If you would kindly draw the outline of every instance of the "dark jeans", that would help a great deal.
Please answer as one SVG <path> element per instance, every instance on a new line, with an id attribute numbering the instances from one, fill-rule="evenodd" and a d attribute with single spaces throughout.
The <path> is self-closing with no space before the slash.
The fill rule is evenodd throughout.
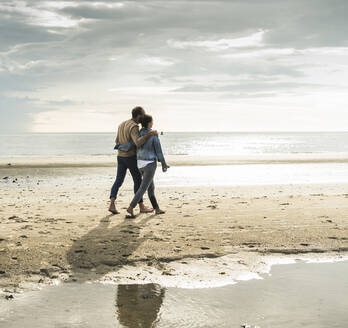
<path id="1" fill-rule="evenodd" d="M 136 193 L 139 188 L 141 184 L 142 180 L 141 174 L 137 166 L 137 160 L 136 156 L 126 157 L 117 156 L 117 174 L 116 179 L 112 187 L 110 195 L 110 198 L 117 198 L 117 196 L 119 189 L 122 185 L 124 181 L 126 174 L 128 168 L 132 176 L 134 184 L 134 193 Z M 139 199 L 139 203 L 143 201 L 142 197 Z"/>
<path id="2" fill-rule="evenodd" d="M 135 194 L 130 206 L 134 208 L 139 201 L 143 196 L 147 189 L 150 201 L 154 209 L 158 209 L 159 207 L 156 199 L 154 194 L 155 188 L 153 180 L 157 166 L 157 162 L 156 161 L 154 162 L 149 164 L 144 167 L 139 169 L 142 175 L 142 182 L 138 190 Z"/>

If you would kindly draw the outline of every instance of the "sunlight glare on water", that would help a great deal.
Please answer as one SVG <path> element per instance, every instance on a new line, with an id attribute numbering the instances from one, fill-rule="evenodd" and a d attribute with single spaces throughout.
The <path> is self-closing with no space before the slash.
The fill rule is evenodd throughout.
<path id="1" fill-rule="evenodd" d="M 310 154 L 348 153 L 348 132 L 299 132 L 295 133 L 263 132 L 215 132 L 175 133 L 171 132 L 160 135 L 160 137 L 165 154 L 170 155 L 219 156 L 237 156 L 269 154 Z M 111 155 L 115 153 L 113 149 L 115 137 L 115 133 L 78 133 L 46 134 L 4 135 L 0 135 L 0 157 L 43 156 Z"/>

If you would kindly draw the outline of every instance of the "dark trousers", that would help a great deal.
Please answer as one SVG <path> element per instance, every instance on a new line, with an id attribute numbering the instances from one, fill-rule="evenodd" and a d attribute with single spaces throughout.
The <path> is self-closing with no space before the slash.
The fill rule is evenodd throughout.
<path id="1" fill-rule="evenodd" d="M 128 168 L 132 176 L 134 184 L 134 193 L 136 193 L 140 186 L 142 181 L 142 177 L 141 174 L 138 169 L 137 164 L 137 160 L 136 156 L 126 157 L 117 156 L 117 174 L 116 179 L 112 187 L 110 195 L 110 198 L 117 198 L 117 196 L 119 189 L 122 185 L 124 181 L 127 171 Z M 143 202 L 143 198 L 140 198 L 139 203 Z"/>

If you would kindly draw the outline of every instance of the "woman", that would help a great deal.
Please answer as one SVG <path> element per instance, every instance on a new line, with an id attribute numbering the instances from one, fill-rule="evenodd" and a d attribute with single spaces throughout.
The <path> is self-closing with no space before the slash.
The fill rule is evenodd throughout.
<path id="1" fill-rule="evenodd" d="M 130 215 L 126 218 L 135 218 L 134 209 L 146 191 L 147 190 L 150 201 L 154 209 L 156 214 L 164 214 L 165 212 L 159 208 L 154 192 L 155 188 L 153 180 L 157 166 L 157 161 L 161 162 L 163 172 L 166 172 L 169 167 L 166 162 L 162 152 L 160 141 L 157 135 L 153 135 L 147 140 L 143 146 L 137 148 L 137 162 L 138 168 L 142 176 L 142 182 L 131 203 L 127 211 Z M 141 121 L 142 127 L 140 131 L 140 136 L 142 136 L 149 132 L 152 128 L 153 124 L 152 116 L 146 114 Z"/>

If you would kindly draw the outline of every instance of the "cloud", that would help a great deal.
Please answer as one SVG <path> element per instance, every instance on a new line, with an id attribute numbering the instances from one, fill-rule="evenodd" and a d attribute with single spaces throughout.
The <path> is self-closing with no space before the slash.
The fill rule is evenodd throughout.
<path id="1" fill-rule="evenodd" d="M 348 84 L 347 78 L 348 26 L 345 15 L 348 5 L 345 0 L 279 1 L 275 0 L 197 1 L 71 1 L 7 1 L 0 2 L 0 93 L 4 98 L 1 112 L 13 112 L 11 127 L 20 126 L 31 130 L 33 119 L 41 112 L 45 112 L 44 119 L 52 114 L 52 108 L 84 113 L 92 108 L 102 111 L 118 113 L 131 106 L 136 101 L 163 108 L 161 101 L 166 103 L 167 112 L 174 111 L 175 105 L 184 107 L 192 114 L 198 105 L 202 109 L 207 102 L 207 111 L 211 103 L 227 102 L 233 97 L 242 98 L 253 106 L 253 99 L 261 97 L 278 98 L 289 95 L 324 94 L 318 102 L 323 104 L 332 96 Z M 281 108 L 288 99 L 284 98 L 274 105 Z M 38 99 L 35 103 L 27 99 Z M 183 98 L 177 99 L 179 92 Z"/>
<path id="2" fill-rule="evenodd" d="M 139 59 L 139 62 L 144 64 L 146 65 L 163 66 L 170 66 L 174 64 L 174 62 L 170 60 L 164 58 L 158 57 L 147 57 Z"/>
<path id="3" fill-rule="evenodd" d="M 183 49 L 193 47 L 201 47 L 211 51 L 217 51 L 224 50 L 232 48 L 259 47 L 263 46 L 262 42 L 265 31 L 259 31 L 248 36 L 230 39 L 209 40 L 201 41 L 182 41 L 168 40 L 167 42 L 169 46 L 174 48 Z"/>
<path id="4" fill-rule="evenodd" d="M 1 95 L 0 98 L 0 118 L 1 132 L 2 134 L 11 133 L 22 133 L 28 130 L 27 126 L 28 122 L 32 122 L 33 118 L 36 113 L 40 113 L 42 109 L 32 104 L 30 99 L 24 98 L 16 98 L 8 97 Z"/>
<path id="5" fill-rule="evenodd" d="M 51 10 L 46 10 L 44 6 L 31 6 L 24 1 L 5 1 L 0 4 L 0 11 L 4 14 L 9 14 L 17 17 L 21 17 L 27 24 L 32 25 L 48 27 L 61 27 L 66 28 L 73 27 L 79 24 L 79 20 L 68 17 L 60 14 Z"/>
<path id="6" fill-rule="evenodd" d="M 58 41 L 63 39 L 63 37 L 59 35 L 55 35 L 44 29 L 38 26 L 34 26 L 23 23 L 17 16 L 14 20 L 12 15 L 5 15 L 0 11 L 0 51 L 7 51 L 13 47 L 23 44 L 34 43 L 48 42 L 53 41 Z"/>
<path id="7" fill-rule="evenodd" d="M 200 92 L 204 93 L 208 92 L 223 93 L 229 93 L 233 95 L 261 95 L 261 93 L 267 92 L 267 96 L 273 95 L 278 97 L 281 92 L 291 92 L 295 89 L 301 89 L 302 92 L 315 89 L 317 90 L 322 89 L 326 90 L 330 88 L 336 89 L 338 86 L 332 86 L 325 84 L 304 83 L 288 82 L 271 82 L 267 81 L 259 82 L 247 81 L 236 83 L 235 84 L 211 85 L 205 85 L 189 84 L 183 87 L 176 89 L 172 90 L 172 92 Z M 348 86 L 345 88 L 348 89 Z"/>

